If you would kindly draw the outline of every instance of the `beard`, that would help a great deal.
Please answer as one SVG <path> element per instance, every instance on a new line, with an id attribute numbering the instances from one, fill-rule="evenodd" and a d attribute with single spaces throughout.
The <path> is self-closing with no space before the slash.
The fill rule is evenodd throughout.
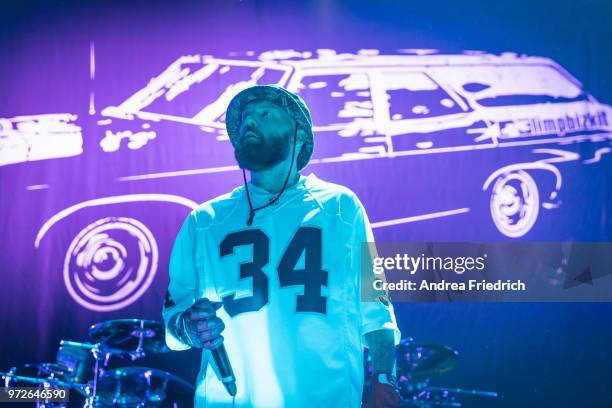
<path id="1" fill-rule="evenodd" d="M 290 149 L 289 134 L 281 135 L 267 139 L 262 138 L 260 134 L 256 134 L 261 137 L 256 139 L 252 138 L 240 141 L 235 150 L 235 157 L 241 169 L 252 171 L 259 171 L 268 169 L 280 163 L 288 157 Z"/>

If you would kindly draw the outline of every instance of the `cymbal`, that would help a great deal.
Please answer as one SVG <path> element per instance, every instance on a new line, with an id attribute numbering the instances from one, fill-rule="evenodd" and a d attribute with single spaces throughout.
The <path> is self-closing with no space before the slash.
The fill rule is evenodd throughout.
<path id="1" fill-rule="evenodd" d="M 97 385 L 97 402 L 102 406 L 124 406 L 134 406 L 138 404 L 144 404 L 144 406 L 172 406 L 170 402 L 181 400 L 192 401 L 194 388 L 190 383 L 170 373 L 161 370 L 144 367 L 133 366 L 115 369 L 104 373 L 99 377 Z"/>
<path id="2" fill-rule="evenodd" d="M 109 348 L 127 351 L 138 357 L 144 355 L 144 353 L 161 353 L 170 351 L 165 344 L 165 328 L 163 322 L 149 320 L 135 319 L 119 319 L 99 323 L 91 326 L 88 333 L 90 337 L 94 342 L 99 343 Z"/>
<path id="3" fill-rule="evenodd" d="M 415 380 L 429 378 L 447 372 L 453 368 L 458 361 L 459 352 L 449 347 L 443 345 L 414 343 L 410 341 L 403 341 L 396 347 L 397 365 L 398 376 L 402 375 Z"/>

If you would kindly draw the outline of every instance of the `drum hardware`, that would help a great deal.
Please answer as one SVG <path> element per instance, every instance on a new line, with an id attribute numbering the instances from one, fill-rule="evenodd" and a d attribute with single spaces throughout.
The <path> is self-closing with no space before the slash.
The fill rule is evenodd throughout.
<path id="1" fill-rule="evenodd" d="M 498 397 L 497 392 L 433 386 L 429 384 L 431 379 L 453 369 L 459 361 L 459 352 L 447 346 L 432 344 L 417 343 L 411 338 L 404 338 L 396 347 L 396 365 L 398 390 L 402 399 L 401 408 L 462 407 L 459 396 L 468 395 L 482 397 Z M 366 389 L 371 384 L 372 366 L 369 352 L 365 349 L 364 356 L 364 368 Z"/>
<path id="2" fill-rule="evenodd" d="M 132 366 L 108 369 L 111 357 L 128 358 L 133 362 L 150 354 L 169 352 L 164 342 L 165 328 L 162 322 L 137 319 L 122 319 L 103 322 L 90 327 L 89 335 L 93 343 L 83 343 L 61 339 L 57 355 L 57 362 L 29 364 L 19 367 L 14 367 L 7 373 L 0 372 L 6 388 L 20 384 L 70 388 L 85 397 L 84 408 L 162 406 L 167 401 L 174 401 L 172 406 L 177 407 L 176 400 L 185 401 L 187 407 L 192 404 L 194 389 L 192 385 L 172 374 L 152 368 Z M 416 343 L 410 338 L 402 340 L 396 348 L 396 361 L 399 392 L 402 398 L 401 407 L 407 408 L 462 407 L 458 397 L 465 395 L 496 398 L 497 392 L 435 386 L 430 385 L 431 379 L 454 368 L 459 359 L 459 352 L 449 347 L 440 345 Z M 364 358 L 365 385 L 369 385 L 372 369 L 368 353 L 365 349 Z M 42 407 L 65 407 L 65 405 L 38 405 Z"/>
<path id="3" fill-rule="evenodd" d="M 64 376 L 68 369 L 60 364 L 50 363 L 32 363 L 17 367 L 13 367 L 7 372 L 0 372 L 3 382 L 4 388 L 29 387 L 35 387 L 41 390 L 52 390 L 58 388 L 70 388 L 71 383 L 65 381 Z M 39 398 L 35 403 L 37 408 L 66 408 L 65 402 L 50 402 L 43 398 Z"/>
<path id="4" fill-rule="evenodd" d="M 114 357 L 135 361 L 151 354 L 170 352 L 165 343 L 165 328 L 162 322 L 138 319 L 120 319 L 99 323 L 90 327 L 89 332 L 91 343 L 85 343 L 67 340 L 60 341 L 55 363 L 45 363 L 27 364 L 22 367 L 14 367 L 7 373 L 0 372 L 6 387 L 39 385 L 43 387 L 59 387 L 71 389 L 84 397 L 84 408 L 164 406 L 192 406 L 193 400 L 194 386 L 170 373 L 152 368 L 142 367 L 123 367 L 109 370 L 109 361 Z M 65 408 L 66 404 L 37 405 L 42 408 Z"/>

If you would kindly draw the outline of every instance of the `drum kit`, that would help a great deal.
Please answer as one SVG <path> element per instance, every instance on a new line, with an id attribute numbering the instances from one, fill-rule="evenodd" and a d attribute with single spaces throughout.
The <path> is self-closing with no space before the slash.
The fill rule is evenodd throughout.
<path id="1" fill-rule="evenodd" d="M 151 354 L 163 353 L 171 351 L 165 346 L 165 330 L 162 322 L 137 319 L 122 319 L 107 321 L 91 326 L 88 333 L 91 342 L 85 343 L 61 340 L 55 363 L 35 363 L 13 368 L 8 372 L 0 372 L 4 387 L 37 387 L 41 389 L 51 389 L 64 388 L 71 391 L 70 404 L 62 402 L 37 401 L 36 406 L 42 408 L 64 408 L 70 406 L 80 406 L 84 408 L 131 407 L 173 407 L 192 406 L 194 390 L 192 385 L 179 377 L 164 371 L 148 367 L 132 366 L 114 368 L 109 364 L 110 360 L 127 361 L 133 362 Z M 75 405 L 72 390 L 80 397 Z"/>
<path id="2" fill-rule="evenodd" d="M 449 407 L 461 407 L 460 396 L 494 397 L 498 396 L 497 392 L 433 386 L 430 383 L 431 379 L 454 368 L 459 359 L 459 352 L 449 347 L 440 345 L 417 343 L 411 338 L 404 338 L 396 348 L 396 364 L 397 384 L 402 401 L 400 405 L 401 408 L 426 408 Z M 365 386 L 363 390 L 368 390 L 371 382 L 372 370 L 371 358 L 366 349 L 364 357 Z"/>
<path id="3" fill-rule="evenodd" d="M 70 403 L 40 400 L 35 405 L 40 408 L 62 408 L 77 406 L 85 408 L 179 407 L 192 406 L 194 389 L 191 384 L 173 374 L 157 369 L 132 365 L 116 367 L 110 364 L 111 359 L 134 362 L 148 355 L 169 352 L 165 344 L 165 328 L 162 322 L 137 319 L 122 319 L 107 321 L 91 326 L 88 333 L 91 342 L 85 343 L 61 340 L 55 362 L 28 364 L 13 368 L 8 372 L 0 372 L 4 387 L 36 387 L 44 390 L 61 388 L 76 392 L 80 398 L 70 398 Z M 396 348 L 397 376 L 399 392 L 402 398 L 401 408 L 461 407 L 460 398 L 464 396 L 497 397 L 496 392 L 434 386 L 430 384 L 431 379 L 452 369 L 458 363 L 459 353 L 455 350 L 443 345 L 417 343 L 411 338 L 405 338 Z M 366 348 L 364 352 L 365 390 L 369 389 L 372 373 L 371 359 Z"/>

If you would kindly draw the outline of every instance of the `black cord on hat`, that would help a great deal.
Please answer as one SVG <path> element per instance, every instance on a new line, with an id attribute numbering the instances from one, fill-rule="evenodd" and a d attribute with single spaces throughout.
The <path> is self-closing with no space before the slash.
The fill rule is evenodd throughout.
<path id="1" fill-rule="evenodd" d="M 287 176 L 283 185 L 281 189 L 274 199 L 270 200 L 266 205 L 261 206 L 257 208 L 253 208 L 248 188 L 248 185 L 244 168 L 242 170 L 243 178 L 245 186 L 249 208 L 249 217 L 247 221 L 247 226 L 252 226 L 252 225 L 256 210 L 257 211 L 267 207 L 277 201 L 278 201 L 285 189 L 291 174 L 292 167 L 294 162 L 296 146 L 298 125 L 297 120 L 296 122 L 294 134 L 294 140 L 292 154 L 292 158 L 289 170 Z"/>

